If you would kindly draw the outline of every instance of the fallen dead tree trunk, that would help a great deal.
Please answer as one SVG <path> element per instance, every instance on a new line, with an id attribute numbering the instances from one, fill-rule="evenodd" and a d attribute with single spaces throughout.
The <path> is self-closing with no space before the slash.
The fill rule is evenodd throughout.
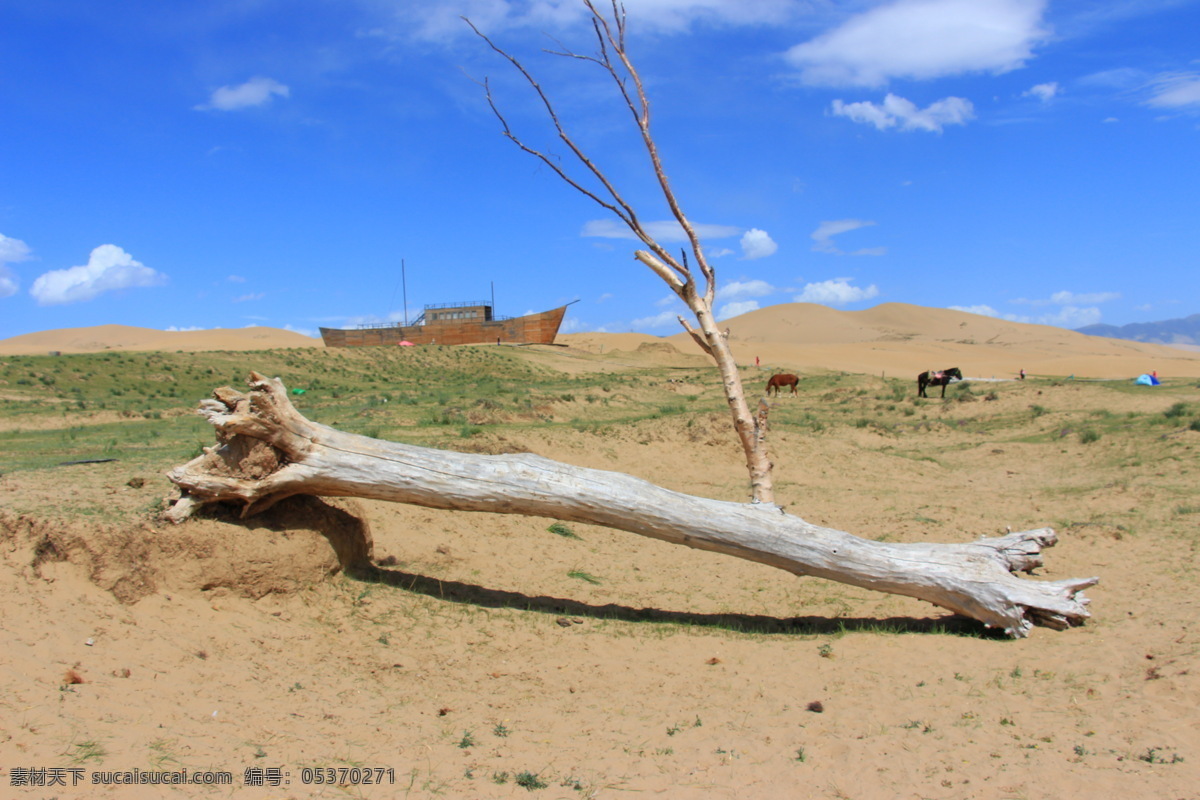
<path id="1" fill-rule="evenodd" d="M 223 387 L 199 409 L 217 430 L 218 445 L 168 473 L 182 495 L 165 516 L 179 523 L 207 502 L 240 501 L 244 517 L 265 509 L 280 500 L 296 494 L 369 498 L 442 509 L 530 515 L 604 526 L 767 564 L 800 575 L 814 576 L 925 600 L 1021 638 L 1036 624 L 1062 629 L 1090 617 L 1082 590 L 1096 583 L 1098 577 L 1045 583 L 1015 577 L 1042 565 L 1041 549 L 1056 544 L 1056 534 L 1048 527 L 965 544 L 884 543 L 813 525 L 770 504 L 742 504 L 684 495 L 622 473 L 574 467 L 530 454 L 487 456 L 422 448 L 346 433 L 308 420 L 293 407 L 281 382 L 252 372 L 248 395 Z"/>

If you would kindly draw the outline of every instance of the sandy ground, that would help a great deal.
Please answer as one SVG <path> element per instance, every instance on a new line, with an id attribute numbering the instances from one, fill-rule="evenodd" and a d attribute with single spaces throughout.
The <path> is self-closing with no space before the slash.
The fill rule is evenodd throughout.
<path id="1" fill-rule="evenodd" d="M 1088 625 L 1062 632 L 1038 628 L 1024 641 L 991 638 L 926 603 L 859 590 L 615 531 L 571 524 L 572 538 L 551 533 L 548 520 L 435 511 L 373 502 L 297 499 L 250 521 L 214 516 L 169 527 L 148 514 L 170 488 L 162 475 L 132 474 L 120 462 L 0 475 L 0 796 L 18 798 L 596 797 L 733 798 L 1200 798 L 1200 639 L 1195 481 L 1200 433 L 1182 427 L 1147 442 L 1124 438 L 1036 440 L 1046 425 L 1076 426 L 1098 412 L 1117 415 L 1167 400 L 1117 397 L 1095 385 L 1029 380 L 991 402 L 928 404 L 901 434 L 847 426 L 773 438 L 777 486 L 791 514 L 874 539 L 956 541 L 1049 524 L 1062 536 L 1035 581 L 1099 575 Z M 987 320 L 955 340 L 959 319 L 912 327 L 904 353 L 883 338 L 929 310 L 884 307 L 823 319 L 824 356 L 751 318 L 730 327 L 741 357 L 779 365 L 875 373 L 958 361 L 968 374 L 1016 372 L 1199 375 L 1197 354 L 1048 332 Z M 688 426 L 656 423 L 590 432 L 561 428 L 511 444 L 569 463 L 632 473 L 681 492 L 741 500 L 745 473 L 724 419 Z M 654 339 L 576 334 L 547 358 L 603 370 L 642 360 L 681 358 Z M 228 786 L 105 786 L 90 783 L 134 770 L 231 774 Z M 372 541 L 382 582 L 364 583 L 341 574 L 338 552 Z M 999 435 L 968 422 L 1036 406 L 1045 413 Z M 61 499 L 61 513 L 23 513 Z"/>
<path id="2" fill-rule="evenodd" d="M 21 335 L 0 341 L 0 355 L 45 355 L 49 353 L 80 353 L 114 351 L 198 351 L 227 350 L 248 351 L 276 348 L 323 347 L 322 341 L 292 331 L 262 327 L 192 331 L 166 331 L 121 325 L 106 325 L 93 327 L 45 331 Z"/>

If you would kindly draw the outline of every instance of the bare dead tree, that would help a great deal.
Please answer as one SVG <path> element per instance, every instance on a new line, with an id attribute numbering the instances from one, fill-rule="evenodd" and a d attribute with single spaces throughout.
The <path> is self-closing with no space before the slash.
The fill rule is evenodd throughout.
<path id="1" fill-rule="evenodd" d="M 597 51 L 593 56 L 566 50 L 549 50 L 552 54 L 596 65 L 612 79 L 621 101 L 630 112 L 664 200 L 686 236 L 694 269 L 685 251 L 678 259 L 648 232 L 637 212 L 605 173 L 569 133 L 549 95 L 520 60 L 496 44 L 466 17 L 462 18 L 490 48 L 509 62 L 536 93 L 557 135 L 586 174 L 590 174 L 600 188 L 592 189 L 548 153 L 533 147 L 515 133 L 497 103 L 486 79 L 483 83 L 488 104 L 501 124 L 503 135 L 527 153 L 540 160 L 570 186 L 616 216 L 648 249 L 635 251 L 634 257 L 658 275 L 693 313 L 695 325 L 680 315 L 679 321 L 704 352 L 712 358 L 719 370 L 736 434 L 743 449 L 750 480 L 751 502 L 775 504 L 771 464 L 766 443 L 767 403 L 760 398 L 755 410 L 751 410 L 726 333 L 719 329 L 713 307 L 716 290 L 716 275 L 706 256 L 701 240 L 672 188 L 650 126 L 650 103 L 640 76 L 628 54 L 626 16 L 623 4 L 611 0 L 611 15 L 603 14 L 591 0 L 580 0 L 590 15 Z"/>
<path id="2" fill-rule="evenodd" d="M 595 524 L 767 564 L 792 572 L 922 599 L 1022 637 L 1035 625 L 1063 628 L 1089 618 L 1084 590 L 1098 581 L 1097 577 L 1050 582 L 1022 580 L 1015 575 L 1042 565 L 1041 550 L 1056 543 L 1054 531 L 1043 528 L 965 544 L 889 543 L 865 539 L 809 523 L 775 506 L 765 442 L 766 404 L 760 401 L 758 413 L 751 413 L 726 336 L 718 329 L 712 308 L 716 281 L 697 236 L 671 190 L 649 128 L 649 108 L 640 79 L 626 55 L 624 12 L 613 0 L 611 21 L 588 0 L 581 0 L 589 10 L 600 51 L 597 56 L 558 53 L 599 65 L 613 78 L 640 131 L 661 189 L 689 241 L 698 277 L 685 256 L 677 260 L 648 233 L 634 210 L 563 128 L 552 103 L 521 63 L 478 34 L 517 68 L 541 98 L 560 138 L 604 190 L 591 191 L 550 157 L 514 136 L 488 90 L 488 100 L 511 140 L 555 171 L 563 180 L 618 216 L 648 248 L 634 255 L 661 277 L 693 312 L 698 328 L 681 318 L 682 324 L 718 365 L 751 475 L 752 504 L 722 502 L 673 492 L 625 474 L 574 467 L 527 454 L 483 456 L 426 449 L 346 433 L 310 421 L 295 411 L 281 382 L 252 372 L 250 394 L 221 387 L 199 409 L 217 431 L 218 445 L 167 475 L 182 493 L 165 517 L 179 523 L 210 502 L 239 502 L 248 516 L 296 494 L 371 498 L 443 509 L 529 515 Z"/>

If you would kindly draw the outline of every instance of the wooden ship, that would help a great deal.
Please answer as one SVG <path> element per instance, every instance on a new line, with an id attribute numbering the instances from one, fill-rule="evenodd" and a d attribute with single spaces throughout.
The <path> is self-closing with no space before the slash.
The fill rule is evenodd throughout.
<path id="1" fill-rule="evenodd" d="M 413 323 L 404 325 L 393 323 L 365 324 L 352 329 L 319 328 L 326 347 L 354 347 L 395 345 L 530 344 L 553 344 L 569 304 L 547 311 L 519 317 L 496 317 L 491 303 L 480 301 L 426 305 L 421 315 Z"/>

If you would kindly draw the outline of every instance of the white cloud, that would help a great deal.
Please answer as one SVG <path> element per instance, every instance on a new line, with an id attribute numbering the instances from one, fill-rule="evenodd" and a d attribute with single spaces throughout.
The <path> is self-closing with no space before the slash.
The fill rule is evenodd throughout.
<path id="1" fill-rule="evenodd" d="M 391 322 L 402 321 L 404 316 L 403 310 L 390 312 L 384 320 L 374 314 L 346 316 L 340 324 L 343 327 L 356 327 L 360 325 L 374 324 L 386 321 Z M 328 318 L 324 321 L 336 322 L 336 320 L 332 320 Z"/>
<path id="2" fill-rule="evenodd" d="M 813 251 L 826 252 L 838 252 L 832 241 L 832 237 L 847 232 L 863 227 L 874 225 L 874 222 L 854 219 L 846 219 L 844 220 L 822 221 L 816 230 L 810 236 L 816 243 L 813 247 Z"/>
<path id="3" fill-rule="evenodd" d="M 1028 320 L 1021 320 L 1047 325 L 1072 329 L 1099 323 L 1102 317 L 1102 311 L 1095 305 L 1119 299 L 1121 295 L 1115 292 L 1076 293 L 1064 290 L 1052 294 L 1049 299 L 1041 299 L 1029 301 L 1013 301 L 1026 302 L 1034 306 L 1058 305 L 1059 309 Z"/>
<path id="4" fill-rule="evenodd" d="M 620 221 L 613 219 L 590 220 L 584 225 L 580 235 L 586 237 L 625 239 L 636 240 L 636 236 Z M 660 242 L 683 242 L 687 239 L 682 227 L 674 220 L 643 222 L 643 228 L 651 237 Z M 742 233 L 743 229 L 732 226 L 693 223 L 693 228 L 701 239 L 715 239 L 731 237 Z"/>
<path id="5" fill-rule="evenodd" d="M 1098 323 L 1101 319 L 1101 310 L 1095 307 L 1064 306 L 1055 311 L 1037 316 L 1032 316 L 1002 313 L 986 305 L 975 306 L 950 306 L 949 309 L 968 312 L 1024 324 L 1037 324 L 1072 329 Z"/>
<path id="6" fill-rule="evenodd" d="M 314 330 L 310 328 L 298 327 L 289 323 L 284 325 L 284 329 L 290 331 L 298 333 L 311 338 L 320 338 L 320 334 L 319 330 Z"/>
<path id="7" fill-rule="evenodd" d="M 743 260 L 753 260 L 770 256 L 777 252 L 778 246 L 767 232 L 756 228 L 752 228 L 743 234 L 740 241 L 743 252 Z"/>
<path id="8" fill-rule="evenodd" d="M 846 103 L 839 99 L 833 101 L 831 111 L 835 116 L 843 116 L 855 122 L 873 125 L 879 130 L 897 128 L 902 131 L 922 130 L 932 132 L 941 132 L 946 125 L 963 125 L 975 118 L 974 107 L 970 101 L 960 97 L 948 97 L 930 104 L 923 110 L 907 99 L 888 93 L 881 106 L 869 101 Z"/>
<path id="9" fill-rule="evenodd" d="M 811 85 L 844 86 L 884 86 L 893 78 L 928 79 L 974 72 L 1004 73 L 1022 67 L 1033 55 L 1033 47 L 1050 36 L 1042 21 L 1047 0 L 898 0 L 873 7 L 848 19 L 842 25 L 788 51 L 785 58 L 798 70 L 801 81 Z"/>
<path id="10" fill-rule="evenodd" d="M 1060 85 L 1056 82 L 1050 82 L 1033 86 L 1022 95 L 1025 96 L 1034 97 L 1045 103 L 1048 102 L 1061 93 Z"/>
<path id="11" fill-rule="evenodd" d="M 1078 83 L 1085 86 L 1121 91 L 1131 90 L 1145 85 L 1148 78 L 1147 74 L 1142 70 L 1128 67 L 1120 67 L 1096 72 L 1085 75 L 1077 79 Z"/>
<path id="12" fill-rule="evenodd" d="M 816 230 L 809 236 L 814 240 L 813 251 L 841 255 L 847 255 L 833 243 L 832 237 L 864 227 L 873 226 L 876 222 L 853 219 L 822 221 Z M 882 247 L 855 250 L 848 255 L 869 256 L 878 256 L 886 254 L 886 248 Z"/>
<path id="13" fill-rule="evenodd" d="M 1062 305 L 1097 304 L 1113 301 L 1121 297 L 1120 293 L 1114 292 L 1098 292 L 1077 294 L 1069 291 L 1060 291 L 1053 294 L 1050 299 L 1050 303 Z"/>
<path id="14" fill-rule="evenodd" d="M 195 106 L 195 110 L 208 110 L 229 111 L 266 105 L 275 96 L 287 98 L 290 94 L 290 88 L 270 78 L 257 76 L 237 86 L 223 86 L 213 92 L 208 103 Z"/>
<path id="15" fill-rule="evenodd" d="M 843 116 L 857 123 L 874 125 L 878 130 L 885 130 L 898 124 L 897 118 L 886 110 L 884 106 L 878 106 L 872 102 L 867 101 L 851 103 L 846 103 L 840 99 L 835 99 L 831 105 L 831 113 L 835 116 Z M 889 94 L 885 100 L 885 104 L 893 96 Z"/>
<path id="16" fill-rule="evenodd" d="M 560 329 L 563 334 L 581 332 L 589 329 L 588 324 L 573 316 L 569 316 L 563 320 Z"/>
<path id="17" fill-rule="evenodd" d="M 970 306 L 961 306 L 953 305 L 948 307 L 949 309 L 984 316 L 998 318 L 1004 317 L 1000 312 L 988 305 L 981 304 Z"/>
<path id="18" fill-rule="evenodd" d="M 1036 306 L 1061 305 L 1091 305 L 1114 301 L 1121 297 L 1120 293 L 1114 292 L 1101 292 L 1079 293 L 1064 290 L 1053 293 L 1049 298 L 1039 298 L 1035 299 L 1019 298 L 1011 302 L 1018 304 Z"/>
<path id="19" fill-rule="evenodd" d="M 31 250 L 26 243 L 20 240 L 0 234 L 0 264 L 16 262 L 27 260 L 31 257 Z"/>
<path id="20" fill-rule="evenodd" d="M 821 282 L 806 284 L 802 292 L 793 298 L 795 302 L 804 302 L 831 305 L 841 305 L 873 298 L 879 295 L 878 286 L 872 285 L 864 288 L 851 285 L 852 278 L 836 278 Z"/>
<path id="21" fill-rule="evenodd" d="M 661 308 L 665 308 L 669 307 L 682 308 L 682 303 L 679 297 L 672 292 L 664 295 L 654 302 L 654 306 Z"/>
<path id="22" fill-rule="evenodd" d="M 749 300 L 729 303 L 721 307 L 717 312 L 717 320 L 726 320 L 753 311 L 758 310 L 760 308 L 758 301 Z"/>
<path id="23" fill-rule="evenodd" d="M 1030 299 L 1021 298 L 1010 301 L 1015 304 L 1037 307 L 1058 306 L 1058 308 L 1035 316 L 1031 316 L 1002 313 L 987 305 L 961 306 L 950 306 L 951 309 L 989 316 L 1016 322 L 1047 325 L 1072 329 L 1082 327 L 1100 322 L 1103 312 L 1095 305 L 1119 299 L 1121 294 L 1114 292 L 1077 293 L 1065 290 L 1053 293 L 1049 298 Z"/>
<path id="24" fill-rule="evenodd" d="M 7 264 L 28 260 L 31 256 L 31 250 L 23 241 L 0 234 L 0 298 L 8 297 L 16 294 L 19 288 L 19 280 L 15 272 L 9 268 Z"/>
<path id="25" fill-rule="evenodd" d="M 636 319 L 632 321 L 631 326 L 638 329 L 651 328 L 660 328 L 668 326 L 679 326 L 678 320 L 679 314 L 674 311 L 665 311 L 653 316 Z"/>
<path id="26" fill-rule="evenodd" d="M 795 12 L 796 4 L 791 0 L 756 0 L 749 2 L 742 0 L 625 0 L 625 4 L 637 19 L 637 23 L 664 32 L 680 32 L 689 30 L 699 23 L 718 25 L 757 25 L 782 23 Z M 557 4 L 576 7 L 580 4 L 571 0 L 556 0 Z M 600 3 L 597 7 L 604 8 L 606 4 Z M 544 0 L 534 5 L 545 5 Z"/>
<path id="27" fill-rule="evenodd" d="M 47 272 L 38 277 L 30 288 L 30 293 L 40 305 L 55 305 L 91 300 L 105 292 L 129 288 L 158 286 L 166 283 L 166 276 L 136 261 L 120 247 L 106 243 L 93 250 L 86 265 Z"/>
<path id="28" fill-rule="evenodd" d="M 585 21 L 585 12 L 579 0 L 461 0 L 455 3 L 413 2 L 397 4 L 395 31 L 379 29 L 371 31 L 371 35 L 444 41 L 469 35 L 470 31 L 459 17 L 464 15 L 488 35 L 511 29 L 528 28 L 540 31 L 562 30 Z M 757 25 L 781 23 L 798 13 L 798 5 L 792 0 L 625 0 L 632 19 L 636 18 L 638 29 L 645 32 L 684 33 L 700 25 Z M 606 1 L 596 4 L 602 12 L 610 7 Z"/>
<path id="29" fill-rule="evenodd" d="M 1200 73 L 1170 73 L 1159 76 L 1152 81 L 1151 89 L 1152 95 L 1146 102 L 1151 107 L 1200 111 Z"/>
<path id="30" fill-rule="evenodd" d="M 756 279 L 744 281 L 733 281 L 719 286 L 716 293 L 717 300 L 732 301 L 748 298 L 769 296 L 776 291 L 775 287 L 764 281 Z"/>
<path id="31" fill-rule="evenodd" d="M 257 293 L 250 293 L 233 298 L 231 302 L 235 303 L 239 303 L 263 299 L 267 295 L 263 292 Z"/>
<path id="32" fill-rule="evenodd" d="M 1102 317 L 1102 312 L 1097 307 L 1081 307 L 1068 305 L 1061 308 L 1056 312 L 1039 317 L 1036 321 L 1042 324 L 1073 329 L 1099 323 Z"/>

